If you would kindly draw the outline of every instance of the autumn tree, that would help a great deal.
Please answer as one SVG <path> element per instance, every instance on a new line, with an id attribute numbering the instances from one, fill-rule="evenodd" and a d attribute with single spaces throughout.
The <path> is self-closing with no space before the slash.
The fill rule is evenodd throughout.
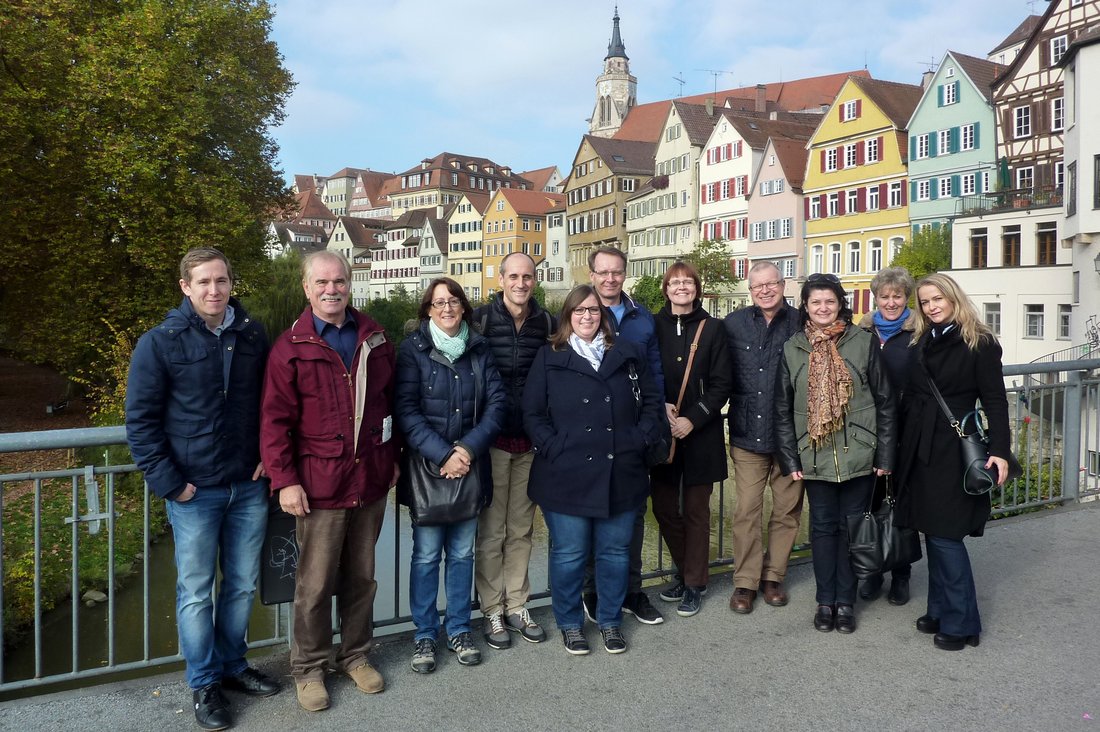
<path id="1" fill-rule="evenodd" d="M 66 374 L 97 372 L 104 343 L 145 330 L 180 300 L 178 262 L 183 252 L 194 246 L 218 246 L 231 258 L 238 277 L 238 291 L 246 292 L 265 266 L 263 219 L 288 202 L 269 128 L 281 121 L 292 81 L 270 36 L 271 8 L 262 0 L 7 0 L 0 4 L 0 183 L 5 195 L 0 222 L 0 338 L 22 357 L 55 365 Z"/>
<path id="2" fill-rule="evenodd" d="M 936 228 L 924 228 L 903 244 L 891 261 L 889 266 L 906 268 L 915 280 L 935 272 L 951 269 L 951 229 L 945 226 Z"/>
<path id="3" fill-rule="evenodd" d="M 703 291 L 700 296 L 722 294 L 739 281 L 731 267 L 731 255 L 726 242 L 720 239 L 704 239 L 697 244 L 693 250 L 683 257 L 684 261 L 692 265 L 698 272 L 703 284 Z"/>

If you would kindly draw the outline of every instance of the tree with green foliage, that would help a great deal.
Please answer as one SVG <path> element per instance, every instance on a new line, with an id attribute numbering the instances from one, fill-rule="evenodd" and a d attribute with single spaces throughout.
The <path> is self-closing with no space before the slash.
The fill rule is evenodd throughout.
<path id="1" fill-rule="evenodd" d="M 683 257 L 683 261 L 692 265 L 698 272 L 703 284 L 703 291 L 700 296 L 708 295 L 712 296 L 723 294 L 739 282 L 739 278 L 734 274 L 731 265 L 731 255 L 729 251 L 727 242 L 720 239 L 704 239 L 697 244 L 693 250 Z"/>
<path id="2" fill-rule="evenodd" d="M 651 312 L 656 312 L 662 308 L 666 301 L 661 285 L 662 279 L 652 275 L 646 275 L 639 278 L 630 292 L 631 297 L 646 306 Z"/>
<path id="3" fill-rule="evenodd" d="M 410 320 L 415 321 L 418 315 L 419 299 L 408 293 L 402 284 L 392 289 L 388 298 L 371 300 L 362 309 L 384 327 L 388 339 L 396 345 L 402 341 L 406 333 L 406 325 Z"/>
<path id="4" fill-rule="evenodd" d="M 289 328 L 305 308 L 307 301 L 302 283 L 301 264 L 301 256 L 293 248 L 292 251 L 274 258 L 261 276 L 257 276 L 252 283 L 252 293 L 242 299 L 242 303 L 250 316 L 264 325 L 270 340 L 274 340 L 280 334 Z"/>
<path id="5" fill-rule="evenodd" d="M 906 268 L 916 281 L 927 275 L 951 268 L 951 230 L 948 225 L 936 228 L 925 228 L 920 231 L 909 241 L 905 242 L 891 261 L 889 266 Z"/>
<path id="6" fill-rule="evenodd" d="M 214 245 L 225 252 L 236 269 L 238 292 L 246 293 L 264 276 L 264 221 L 291 201 L 276 166 L 277 150 L 269 129 L 280 122 L 293 83 L 270 36 L 272 12 L 266 0 L 6 0 L 0 4 L 0 184 L 5 196 L 0 218 L 0 338 L 22 358 L 52 364 L 69 376 L 82 372 L 91 381 L 106 377 L 115 328 L 124 336 L 137 336 L 180 301 L 178 261 L 186 249 Z"/>

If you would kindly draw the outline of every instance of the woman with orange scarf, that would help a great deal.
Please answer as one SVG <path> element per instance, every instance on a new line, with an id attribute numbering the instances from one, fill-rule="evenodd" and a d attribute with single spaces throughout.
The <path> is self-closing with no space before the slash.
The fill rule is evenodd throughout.
<path id="1" fill-rule="evenodd" d="M 812 274 L 802 287 L 800 311 L 803 328 L 786 342 L 776 385 L 776 431 L 779 459 L 783 472 L 803 481 L 810 505 L 810 534 L 818 604 L 813 626 L 820 631 L 855 632 L 856 626 L 854 611 L 857 581 L 849 561 L 846 516 L 864 510 L 870 499 L 876 477 L 892 471 L 896 449 L 896 404 L 877 346 L 868 332 L 852 324 L 852 312 L 846 303 L 846 294 L 836 275 Z"/>

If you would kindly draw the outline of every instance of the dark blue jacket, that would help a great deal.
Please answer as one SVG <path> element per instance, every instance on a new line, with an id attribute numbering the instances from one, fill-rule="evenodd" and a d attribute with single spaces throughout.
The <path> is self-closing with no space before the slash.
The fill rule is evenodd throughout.
<path id="1" fill-rule="evenodd" d="M 621 320 L 615 324 L 615 334 L 618 339 L 623 339 L 639 345 L 648 363 L 650 373 L 658 388 L 659 393 L 664 394 L 665 388 L 660 353 L 655 330 L 655 324 L 653 316 L 644 305 L 635 301 L 624 292 L 621 296 L 621 301 L 625 308 Z"/>
<path id="2" fill-rule="evenodd" d="M 506 407 L 506 395 L 498 372 L 492 361 L 486 339 L 471 327 L 466 352 L 453 364 L 434 348 L 427 319 L 400 344 L 397 364 L 395 410 L 397 424 L 409 446 L 434 463 L 443 465 L 456 445 L 462 445 L 477 461 L 485 461 L 480 473 L 484 499 L 487 505 L 492 496 L 492 477 L 488 457 L 489 449 L 500 430 Z M 481 375 L 481 384 L 475 384 L 476 373 Z"/>
<path id="3" fill-rule="evenodd" d="M 548 346 L 539 351 L 528 377 L 523 400 L 525 427 L 534 444 L 535 455 L 530 474 L 528 496 L 543 509 L 574 516 L 606 517 L 641 507 L 649 493 L 649 477 L 645 459 L 646 446 L 669 434 L 663 396 L 652 380 L 647 361 L 638 345 L 620 339 L 606 352 L 598 372 L 569 346 L 557 352 Z M 642 395 L 640 419 L 629 376 L 628 363 L 632 363 L 639 378 Z"/>
<path id="4" fill-rule="evenodd" d="M 795 333 L 801 331 L 800 316 L 796 308 L 785 304 L 768 325 L 758 305 L 730 312 L 724 322 L 733 367 L 733 387 L 729 402 L 728 419 L 730 444 L 755 453 L 768 454 L 775 452 L 773 395 L 775 382 L 785 342 Z"/>
<path id="5" fill-rule="evenodd" d="M 190 483 L 201 487 L 251 479 L 259 460 L 259 406 L 269 342 L 261 324 L 251 319 L 236 298 L 229 301 L 234 310 L 234 321 L 219 337 L 212 334 L 186 297 L 178 308 L 170 311 L 163 322 L 140 337 L 132 355 L 125 404 L 127 440 L 136 465 L 143 471 L 150 491 L 161 497 L 173 499 Z"/>
<path id="6" fill-rule="evenodd" d="M 475 309 L 473 313 L 473 321 L 476 328 L 488 341 L 494 362 L 499 372 L 507 394 L 507 410 L 500 434 L 507 437 L 525 437 L 521 407 L 522 396 L 527 374 L 539 349 L 544 346 L 557 327 L 556 320 L 532 298 L 528 302 L 527 316 L 518 332 L 515 327 L 515 321 L 503 302 L 503 293 L 498 293 L 490 302 Z"/>

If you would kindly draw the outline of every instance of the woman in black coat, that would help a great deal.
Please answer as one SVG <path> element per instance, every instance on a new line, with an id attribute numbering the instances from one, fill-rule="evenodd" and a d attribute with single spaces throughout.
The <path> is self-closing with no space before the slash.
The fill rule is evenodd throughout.
<path id="1" fill-rule="evenodd" d="M 928 379 L 934 381 L 952 413 L 959 419 L 973 410 L 979 400 L 988 420 L 991 456 L 986 467 L 996 466 L 1001 486 L 1007 477 L 1010 436 L 1007 400 L 1003 381 L 1000 345 L 979 317 L 976 308 L 954 280 L 944 274 L 932 274 L 917 283 L 919 313 L 904 397 L 899 482 L 903 490 L 901 512 L 908 515 L 909 525 L 926 534 L 929 580 L 927 613 L 916 621 L 918 631 L 933 634 L 936 648 L 960 651 L 965 645 L 978 646 L 981 629 L 972 570 L 963 538 L 982 535 L 990 513 L 990 495 L 971 496 L 962 489 L 963 467 L 958 437 L 934 396 Z"/>
<path id="2" fill-rule="evenodd" d="M 668 438 L 669 427 L 662 408 L 663 397 L 652 378 L 646 357 L 635 344 L 614 338 L 611 313 L 601 306 L 594 288 L 582 284 L 566 296 L 558 328 L 548 346 L 539 351 L 528 375 L 523 400 L 524 426 L 533 443 L 534 457 L 527 494 L 542 510 L 552 540 L 549 564 L 553 611 L 567 651 L 576 656 L 590 652 L 583 632 L 582 585 L 587 557 L 594 553 L 598 602 L 596 616 L 606 651 L 619 654 L 627 649 L 621 631 L 622 603 L 627 590 L 628 550 L 636 514 L 649 492 L 646 448 Z"/>
<path id="3" fill-rule="evenodd" d="M 665 408 L 676 445 L 672 464 L 655 466 L 651 472 L 653 510 L 678 573 L 674 585 L 659 595 L 666 601 L 678 601 L 677 613 L 685 618 L 700 611 L 701 598 L 707 587 L 710 543 L 710 498 L 714 482 L 724 480 L 728 474 L 721 412 L 729 397 L 732 387 L 732 364 L 722 323 L 709 315 L 700 303 L 701 282 L 697 271 L 688 263 L 675 263 L 665 273 L 662 288 L 668 302 L 655 317 L 655 328 L 665 380 Z M 676 406 L 682 388 L 683 398 L 678 410 Z M 690 360 L 692 369 L 684 378 Z"/>

